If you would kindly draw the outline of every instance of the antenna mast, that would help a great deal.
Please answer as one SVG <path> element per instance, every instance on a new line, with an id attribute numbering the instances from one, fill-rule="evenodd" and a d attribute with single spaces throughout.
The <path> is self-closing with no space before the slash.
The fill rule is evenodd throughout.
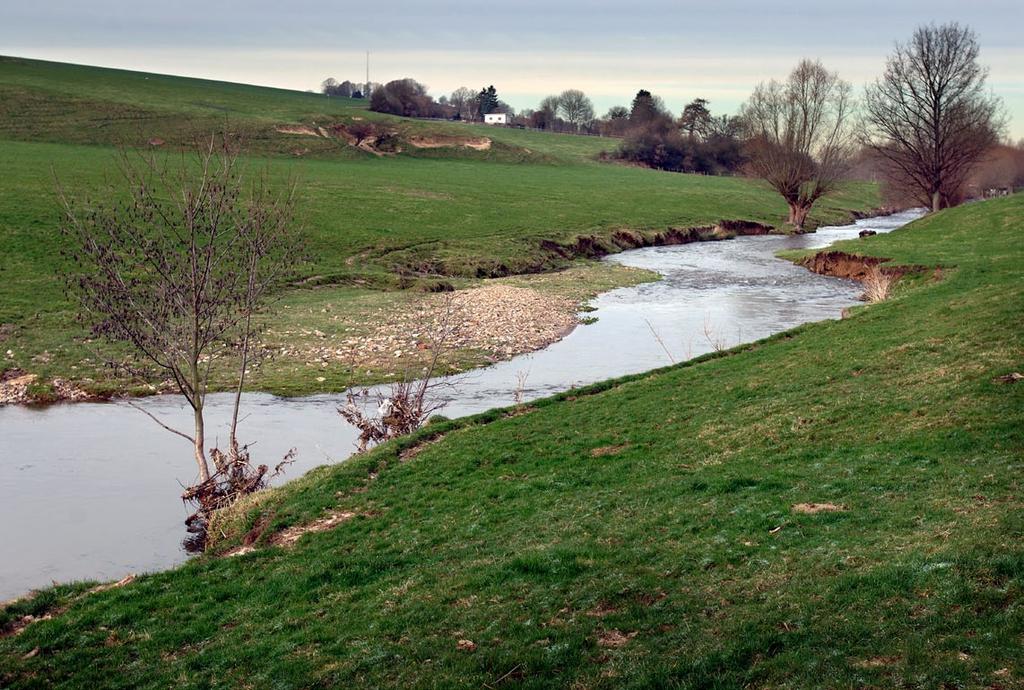
<path id="1" fill-rule="evenodd" d="M 369 71 L 370 51 L 366 50 L 366 81 L 364 93 L 368 99 L 369 97 L 370 93 L 370 75 Z"/>

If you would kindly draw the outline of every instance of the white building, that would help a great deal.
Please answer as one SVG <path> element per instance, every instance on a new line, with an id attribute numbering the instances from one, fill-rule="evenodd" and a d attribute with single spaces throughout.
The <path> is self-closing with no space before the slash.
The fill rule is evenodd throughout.
<path id="1" fill-rule="evenodd" d="M 488 113 L 484 115 L 484 123 L 492 125 L 507 125 L 507 115 L 504 113 Z"/>

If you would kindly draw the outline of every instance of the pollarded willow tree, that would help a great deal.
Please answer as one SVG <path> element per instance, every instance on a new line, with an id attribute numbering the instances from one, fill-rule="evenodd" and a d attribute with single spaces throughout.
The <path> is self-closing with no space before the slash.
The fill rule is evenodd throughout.
<path id="1" fill-rule="evenodd" d="M 73 267 L 66 273 L 69 292 L 79 301 L 82 318 L 95 335 L 130 345 L 139 359 L 174 384 L 193 410 L 193 432 L 174 430 L 151 415 L 156 422 L 191 442 L 199 479 L 184 495 L 200 506 L 195 517 L 203 529 L 210 511 L 263 486 L 267 467 L 250 468 L 246 449 L 237 440 L 238 413 L 245 380 L 257 350 L 260 329 L 257 314 L 266 307 L 271 292 L 294 266 L 300 247 L 293 224 L 294 184 L 279 193 L 270 188 L 266 174 L 247 178 L 227 140 L 209 139 L 192 158 L 124 153 L 120 160 L 124 185 L 98 200 L 76 199 L 61 191 L 63 206 L 62 230 Z M 234 403 L 227 450 L 206 452 L 205 403 L 214 366 L 221 362 L 231 362 L 234 369 Z"/>
<path id="2" fill-rule="evenodd" d="M 999 100 L 985 90 L 987 70 L 978 64 L 979 46 L 975 33 L 966 27 L 953 23 L 940 26 L 919 27 L 908 44 L 899 44 L 888 60 L 884 75 L 865 90 L 864 115 L 860 135 L 863 143 L 874 151 L 885 165 L 889 182 L 935 211 L 958 202 L 962 195 L 965 182 L 972 169 L 998 141 L 1002 126 Z"/>
<path id="3" fill-rule="evenodd" d="M 851 86 L 818 62 L 804 59 L 791 73 L 785 82 L 772 81 L 758 85 L 741 111 L 748 138 L 750 164 L 755 173 L 767 181 L 787 202 L 789 209 L 788 221 L 796 230 L 801 230 L 814 203 L 837 188 L 848 170 L 853 136 L 853 103 Z"/>

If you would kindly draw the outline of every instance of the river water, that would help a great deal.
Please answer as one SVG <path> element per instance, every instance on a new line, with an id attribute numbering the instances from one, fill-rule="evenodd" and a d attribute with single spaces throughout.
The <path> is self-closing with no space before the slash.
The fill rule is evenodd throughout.
<path id="1" fill-rule="evenodd" d="M 194 467 L 188 442 L 159 428 L 152 420 L 122 402 L 61 404 L 42 408 L 0 407 L 0 600 L 22 594 L 32 588 L 79 579 L 109 580 L 175 565 L 188 557 L 180 547 L 187 510 L 179 501 L 180 487 L 194 482 Z M 617 376 L 640 372 L 704 354 L 718 347 L 752 341 L 807 322 L 839 317 L 842 308 L 855 304 L 861 287 L 852 282 L 817 275 L 773 256 L 781 249 L 816 248 L 856 236 L 861 229 L 889 232 L 921 215 L 913 210 L 891 216 L 862 220 L 852 225 L 822 228 L 810 235 L 741 237 L 734 240 L 632 250 L 608 257 L 606 261 L 658 271 L 661 281 L 610 291 L 592 301 L 594 323 L 582 326 L 548 348 L 460 376 L 442 413 L 452 418 L 512 404 L 520 376 L 526 375 L 524 398 L 529 400 Z M 335 412 L 344 395 L 321 395 L 288 400 L 264 394 L 245 395 L 240 437 L 253 444 L 253 460 L 273 465 L 293 446 L 299 453 L 287 476 L 295 478 L 314 466 L 341 461 L 352 453 L 356 434 Z M 191 414 L 179 396 L 156 396 L 137 402 L 172 426 L 188 429 Z M 225 441 L 231 396 L 220 394 L 208 397 L 208 442 Z"/>

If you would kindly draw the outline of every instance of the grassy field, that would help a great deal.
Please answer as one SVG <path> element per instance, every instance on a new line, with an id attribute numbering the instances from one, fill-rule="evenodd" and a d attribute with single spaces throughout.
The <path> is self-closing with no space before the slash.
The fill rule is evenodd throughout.
<path id="1" fill-rule="evenodd" d="M 618 144 L 614 140 L 450 123 L 405 120 L 367 112 L 363 102 L 267 88 L 0 57 L 0 241 L 0 351 L 5 353 L 0 369 L 18 368 L 48 379 L 58 376 L 74 379 L 93 391 L 114 392 L 129 384 L 102 366 L 96 343 L 87 343 L 63 294 L 55 177 L 73 192 L 95 196 L 117 181 L 115 145 L 142 146 L 156 136 L 165 142 L 161 152 L 223 127 L 244 137 L 251 169 L 267 169 L 274 180 L 297 179 L 299 187 L 299 223 L 309 248 L 309 261 L 300 268 L 304 286 L 286 297 L 317 312 L 315 302 L 360 310 L 368 302 L 383 310 L 397 298 L 394 290 L 431 288 L 443 282 L 466 287 L 481 277 L 566 268 L 570 261 L 540 246 L 545 239 L 567 244 L 582 235 L 606 238 L 621 227 L 648 232 L 740 219 L 779 224 L 785 215 L 784 203 L 764 186 L 750 180 L 674 174 L 596 162 L 595 155 Z M 406 151 L 397 156 L 377 157 L 336 140 L 279 133 L 278 125 L 350 122 L 356 117 L 380 120 L 406 137 L 490 137 L 495 143 L 488 152 L 458 146 Z M 342 367 L 330 369 L 324 377 L 254 376 L 252 387 L 292 393 L 343 389 L 360 378 Z M 818 204 L 814 218 L 819 222 L 845 221 L 850 210 L 863 210 L 879 204 L 875 185 L 853 182 L 841 193 Z M 282 361 L 276 371 L 300 371 L 302 362 Z M 608 280 L 591 271 L 595 287 L 608 287 Z M 296 158 L 296 147 L 309 150 Z"/>
<path id="2" fill-rule="evenodd" d="M 477 125 L 408 120 L 368 111 L 366 101 L 328 97 L 318 94 L 223 82 L 0 56 L 0 139 L 73 143 L 142 146 L 156 136 L 170 145 L 187 144 L 196 138 L 227 129 L 243 138 L 248 149 L 253 152 L 294 154 L 297 149 L 308 148 L 307 156 L 363 159 L 370 154 L 315 137 L 297 137 L 276 132 L 276 125 L 300 123 L 310 125 L 347 124 L 358 118 L 389 125 L 407 137 L 419 134 L 488 136 L 497 143 L 495 151 L 474 156 L 483 160 L 519 155 L 531 160 L 588 159 L 615 144 L 599 138 L 525 132 Z M 448 158 L 455 152 L 445 151 L 439 154 Z M 438 155 L 429 151 L 419 152 L 424 156 Z"/>
<path id="3" fill-rule="evenodd" d="M 901 281 L 891 300 L 857 309 L 845 320 L 809 325 L 754 344 L 643 375 L 578 390 L 513 411 L 433 424 L 418 435 L 290 483 L 222 522 L 228 549 L 251 527 L 257 550 L 231 558 L 204 557 L 176 570 L 142 577 L 125 587 L 82 595 L 84 585 L 59 588 L 5 610 L 5 618 L 60 612 L 0 642 L 0 685 L 7 687 L 616 687 L 1022 687 L 1024 628 L 1024 383 L 1002 383 L 996 378 L 1024 368 L 1024 283 L 1021 278 L 1024 196 L 946 210 L 893 233 L 848 244 L 849 250 L 930 268 L 918 277 Z M 310 523 L 326 513 L 341 516 L 333 529 L 306 534 L 291 547 L 271 546 L 280 530 Z"/>

